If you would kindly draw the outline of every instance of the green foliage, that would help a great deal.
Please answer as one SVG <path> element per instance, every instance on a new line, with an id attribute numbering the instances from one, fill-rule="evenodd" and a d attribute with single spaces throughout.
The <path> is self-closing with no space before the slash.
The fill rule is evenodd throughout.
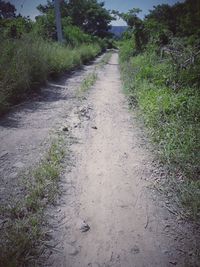
<path id="1" fill-rule="evenodd" d="M 0 49 L 2 52 L 0 59 L 0 100 L 1 104 L 0 109 L 0 113 L 5 111 L 9 104 L 18 102 L 29 91 L 34 88 L 39 84 L 45 81 L 49 75 L 56 74 L 60 72 L 71 70 L 76 66 L 80 65 L 97 55 L 101 50 L 100 46 L 97 43 L 88 45 L 84 44 L 74 49 L 56 43 L 45 41 L 37 36 L 31 35 L 26 35 L 18 40 L 5 40 L 0 43 Z"/>
<path id="2" fill-rule="evenodd" d="M 64 20 L 70 18 L 70 24 L 78 27 L 84 32 L 88 34 L 94 35 L 102 38 L 109 35 L 108 31 L 110 27 L 109 24 L 112 20 L 112 16 L 110 15 L 109 11 L 104 8 L 104 3 L 96 0 L 71 0 L 69 1 L 62 1 L 61 6 L 61 13 Z M 38 8 L 43 15 L 42 17 L 49 16 L 49 14 L 54 14 L 54 8 L 51 0 L 45 5 L 40 5 Z M 52 24 L 52 20 L 49 19 L 50 24 Z M 63 30 L 66 25 L 63 24 Z"/>
<path id="3" fill-rule="evenodd" d="M 149 20 L 157 21 L 156 22 L 160 25 L 162 25 L 162 28 L 168 29 L 170 31 L 174 33 L 177 31 L 175 29 L 176 25 L 174 19 L 175 19 L 174 17 L 173 8 L 167 4 L 161 4 L 163 5 L 154 6 L 154 9 L 150 11 L 150 12 L 146 17 L 147 22 Z"/>
<path id="4" fill-rule="evenodd" d="M 0 32 L 4 38 L 20 38 L 22 34 L 30 32 L 31 28 L 32 30 L 33 23 L 28 19 L 18 16 L 18 17 L 11 19 L 1 19 L 0 22 Z"/>
<path id="5" fill-rule="evenodd" d="M 79 27 L 70 25 L 65 27 L 64 27 L 63 31 L 65 40 L 67 44 L 70 44 L 72 46 L 77 46 L 84 43 L 87 44 L 92 43 L 92 36 L 83 32 Z"/>
<path id="6" fill-rule="evenodd" d="M 23 17 L 20 15 L 16 16 L 16 11 L 15 7 L 11 3 L 3 1 L 0 0 L 0 34 L 5 38 L 20 38 L 20 36 L 24 33 L 25 33 L 29 32 L 32 28 L 33 23 L 30 20 L 30 19 Z"/>
<path id="7" fill-rule="evenodd" d="M 0 0 L 0 21 L 1 19 L 14 18 L 16 15 L 16 8 L 10 3 L 9 2 Z"/>
<path id="8" fill-rule="evenodd" d="M 62 161 L 65 156 L 63 149 L 62 150 L 64 140 L 60 138 L 53 141 L 45 159 L 39 163 L 36 167 L 27 174 L 20 180 L 23 190 L 23 194 L 18 202 L 13 201 L 9 206 L 0 206 L 0 215 L 4 222 L 4 223 L 0 230 L 1 237 L 0 244 L 0 250 L 1 266 L 15 267 L 20 266 L 37 266 L 33 264 L 33 259 L 38 257 L 41 252 L 38 248 L 40 244 L 40 248 L 44 249 L 44 243 L 47 239 L 47 234 L 45 230 L 46 219 L 44 215 L 44 209 L 49 204 L 54 202 L 59 192 L 58 184 L 59 178 L 62 168 Z"/>
<path id="9" fill-rule="evenodd" d="M 120 49 L 121 47 L 120 52 L 120 59 L 122 62 L 129 61 L 129 59 L 135 55 L 136 51 L 134 41 L 133 39 L 130 39 L 126 40 L 121 44 Z"/>
<path id="10" fill-rule="evenodd" d="M 105 65 L 109 63 L 107 62 L 109 62 L 112 55 L 112 51 L 110 51 L 106 53 L 105 54 L 101 60 L 98 64 L 101 68 L 102 67 Z"/>
<path id="11" fill-rule="evenodd" d="M 126 13 L 120 13 L 115 11 L 114 14 L 119 16 L 126 21 L 129 27 L 128 31 L 124 36 L 129 39 L 132 39 L 134 35 L 135 45 L 137 52 L 143 52 L 147 45 L 152 44 L 156 44 L 157 49 L 169 44 L 174 37 L 182 38 L 187 37 L 188 42 L 191 45 L 200 45 L 200 4 L 199 0 L 187 0 L 183 3 L 177 3 L 172 6 L 165 4 L 154 6 L 153 10 L 150 10 L 149 14 L 142 21 L 137 15 L 140 10 L 135 8 L 131 9 Z"/>
<path id="12" fill-rule="evenodd" d="M 141 11 L 141 10 L 137 8 L 133 8 L 126 13 L 122 13 L 115 11 L 113 11 L 114 13 L 125 21 L 129 27 L 128 32 L 129 32 L 126 37 L 129 38 L 129 36 L 132 40 L 132 35 L 134 35 L 135 47 L 137 51 L 141 51 L 144 49 L 144 45 L 147 43 L 146 36 L 144 29 L 144 24 L 142 20 L 138 17 L 138 13 L 142 12 Z M 125 35 L 123 36 L 125 37 Z"/>
<path id="13" fill-rule="evenodd" d="M 196 181 L 189 181 L 181 186 L 179 189 L 180 191 L 180 195 L 182 202 L 189 210 L 190 211 L 193 218 L 198 219 L 200 216 L 200 181 L 198 180 Z"/>
<path id="14" fill-rule="evenodd" d="M 90 73 L 85 77 L 81 83 L 78 93 L 79 98 L 80 97 L 94 85 L 98 77 L 98 76 L 95 70 L 94 71 Z"/>
<path id="15" fill-rule="evenodd" d="M 189 212 L 192 217 L 196 218 L 200 216 L 200 190 L 198 176 L 200 171 L 199 167 L 200 149 L 200 122 L 199 118 L 200 110 L 200 52 L 199 48 L 200 42 L 200 4 L 199 0 L 186 0 L 185 2 L 176 4 L 171 6 L 165 4 L 156 6 L 150 12 L 141 23 L 141 26 L 137 28 L 135 24 L 138 20 L 136 16 L 132 16 L 129 32 L 126 36 L 129 41 L 126 40 L 121 46 L 120 53 L 120 60 L 125 92 L 127 93 L 131 107 L 138 106 L 140 114 L 149 130 L 151 138 L 156 146 L 160 160 L 169 166 L 177 177 L 173 187 L 183 204 L 187 207 Z M 138 33 L 141 37 L 144 33 L 146 38 L 140 38 L 142 49 L 138 49 Z M 180 181 L 179 176 L 184 176 L 185 178 Z"/>
<path id="16" fill-rule="evenodd" d="M 35 33 L 43 38 L 48 39 L 56 40 L 57 37 L 56 32 L 55 18 L 55 14 L 54 9 L 50 9 L 52 10 L 48 10 L 48 12 L 42 16 L 37 16 L 36 18 L 36 22 L 34 23 L 34 27 L 33 29 Z"/>
<path id="17" fill-rule="evenodd" d="M 43 15 L 37 17 L 35 22 L 30 21 L 30 19 L 15 15 L 16 10 L 14 6 L 1 0 L 0 3 L 0 31 L 2 38 L 0 45 L 1 54 L 0 59 L 0 114 L 6 111 L 10 104 L 16 103 L 21 99 L 32 89 L 37 87 L 40 83 L 45 82 L 48 76 L 72 69 L 76 66 L 86 62 L 98 54 L 101 50 L 105 49 L 108 42 L 99 38 L 102 32 L 108 30 L 108 23 L 111 19 L 108 11 L 104 8 L 104 4 L 93 0 L 89 1 L 63 1 L 61 7 L 63 32 L 65 41 L 63 45 L 54 42 L 57 36 L 56 33 L 54 4 L 52 1 L 47 1 L 47 5 L 37 7 Z M 95 19 L 97 24 L 92 23 Z M 84 27 L 80 25 L 83 21 Z M 93 36 L 87 33 L 93 33 Z M 80 6 L 76 6 L 79 2 Z M 87 25 L 88 29 L 85 28 Z"/>
<path id="18" fill-rule="evenodd" d="M 161 60 L 155 52 L 155 46 L 150 46 L 146 52 L 138 56 L 129 58 L 126 44 L 121 47 L 120 56 L 121 67 L 125 90 L 130 100 L 130 104 L 139 107 L 140 113 L 144 120 L 153 141 L 156 145 L 160 159 L 165 163 L 174 168 L 175 172 L 180 171 L 190 178 L 187 185 L 185 183 L 181 192 L 182 202 L 190 208 L 193 215 L 198 216 L 200 209 L 200 204 L 197 200 L 199 195 L 199 186 L 198 182 L 200 150 L 200 122 L 199 118 L 200 110 L 200 102 L 199 85 L 196 81 L 199 74 L 194 72 L 194 69 L 199 69 L 199 61 L 185 69 L 180 70 L 179 77 L 179 82 L 180 86 L 178 90 L 172 86 L 177 78 L 174 74 L 174 68 L 170 56 Z M 129 48 L 131 54 L 133 48 Z"/>

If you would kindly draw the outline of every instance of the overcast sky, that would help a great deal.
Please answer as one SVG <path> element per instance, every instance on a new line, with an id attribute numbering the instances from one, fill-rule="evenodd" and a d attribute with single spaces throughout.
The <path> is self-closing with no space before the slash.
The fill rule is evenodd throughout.
<path id="1" fill-rule="evenodd" d="M 125 12 L 134 7 L 136 8 L 140 8 L 142 11 L 140 15 L 140 17 L 142 17 L 149 12 L 147 11 L 151 9 L 155 5 L 156 5 L 164 3 L 172 5 L 173 4 L 177 2 L 183 2 L 183 0 L 178 0 L 180 1 L 174 0 L 104 0 L 106 9 L 117 10 L 124 12 Z M 34 19 L 39 13 L 36 8 L 39 4 L 44 4 L 48 1 L 44 0 L 10 0 L 9 2 L 15 5 L 17 9 L 18 12 L 25 16 L 30 16 L 31 19 Z M 126 24 L 123 21 L 119 20 L 117 21 L 112 22 L 112 25 L 117 25 L 117 26 Z"/>

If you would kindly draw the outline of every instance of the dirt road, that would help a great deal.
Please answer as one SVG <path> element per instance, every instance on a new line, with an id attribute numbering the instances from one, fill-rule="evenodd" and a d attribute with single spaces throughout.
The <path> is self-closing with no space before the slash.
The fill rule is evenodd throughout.
<path id="1" fill-rule="evenodd" d="M 64 194 L 61 207 L 53 212 L 56 226 L 53 234 L 57 244 L 50 257 L 47 266 L 62 267 L 111 267 L 137 267 L 200 266 L 192 260 L 192 255 L 197 245 L 193 239 L 194 235 L 192 228 L 175 214 L 169 211 L 168 202 L 164 197 L 159 195 L 149 187 L 156 175 L 161 176 L 156 170 L 152 153 L 147 147 L 146 140 L 142 134 L 142 130 L 134 116 L 129 112 L 127 103 L 121 90 L 122 86 L 120 79 L 118 60 L 118 54 L 114 53 L 109 63 L 100 74 L 97 83 L 92 89 L 87 99 L 83 102 L 81 107 L 75 107 L 68 118 L 68 122 L 71 126 L 73 135 L 78 141 L 72 145 L 72 149 L 76 163 L 71 172 L 65 174 Z M 73 127 L 73 121 L 77 121 L 79 116 L 77 110 L 86 110 L 87 116 L 81 118 L 79 127 Z"/>
<path id="2" fill-rule="evenodd" d="M 62 78 L 52 82 L 42 88 L 40 92 L 33 95 L 25 102 L 12 109 L 4 118 L 0 120 L 0 138 L 1 142 L 0 149 L 0 203 L 7 203 L 12 198 L 16 200 L 16 198 L 21 198 L 22 191 L 18 185 L 18 181 L 21 172 L 37 163 L 46 152 L 49 142 L 50 135 L 64 125 L 68 115 L 78 101 L 76 95 L 82 81 L 88 74 L 92 72 L 103 56 L 99 56 L 92 64 L 82 67 L 81 68 L 63 76 Z"/>
<path id="3" fill-rule="evenodd" d="M 114 52 L 109 63 L 102 68 L 97 63 L 101 60 L 101 56 L 93 64 L 86 66 L 60 81 L 46 87 L 33 98 L 15 108 L 0 121 L 0 136 L 1 140 L 0 155 L 1 172 L 0 191 L 0 198 L 1 204 L 17 201 L 24 193 L 18 185 L 18 178 L 21 171 L 34 165 L 41 158 L 49 144 L 49 137 L 53 131 L 62 132 L 63 126 L 69 128 L 69 134 L 64 138 L 70 138 L 71 160 L 72 164 L 70 173 L 67 165 L 60 185 L 63 194 L 57 206 L 48 208 L 47 213 L 51 227 L 50 232 L 53 238 L 46 244 L 48 249 L 39 261 L 41 266 L 66 267 L 166 267 L 170 266 L 189 267 L 200 266 L 195 256 L 195 251 L 198 245 L 195 228 L 179 216 L 179 212 L 173 208 L 169 200 L 152 189 L 152 185 L 156 178 L 162 177 L 154 158 L 154 154 L 149 148 L 148 141 L 143 135 L 144 130 L 135 117 L 136 115 L 128 110 L 128 105 L 122 90 L 118 62 L 118 54 Z M 77 99 L 77 90 L 86 75 L 95 71 L 98 75 L 98 81 L 84 97 Z"/>

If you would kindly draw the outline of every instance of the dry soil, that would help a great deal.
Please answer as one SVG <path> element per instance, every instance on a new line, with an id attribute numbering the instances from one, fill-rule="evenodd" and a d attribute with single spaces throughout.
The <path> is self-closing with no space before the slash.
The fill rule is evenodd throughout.
<path id="1" fill-rule="evenodd" d="M 48 243 L 48 259 L 43 260 L 42 266 L 65 267 L 168 267 L 172 266 L 187 267 L 200 266 L 193 254 L 198 246 L 195 227 L 185 220 L 180 218 L 179 213 L 165 197 L 151 188 L 156 178 L 161 178 L 161 174 L 147 139 L 143 134 L 144 130 L 136 118 L 135 113 L 128 110 L 128 105 L 122 90 L 118 61 L 118 53 L 114 52 L 108 64 L 99 69 L 95 63 L 76 72 L 69 77 L 64 77 L 62 82 L 46 87 L 32 101 L 28 101 L 12 111 L 0 122 L 1 151 L 0 155 L 1 171 L 1 202 L 9 201 L 12 196 L 20 198 L 21 192 L 17 185 L 18 174 L 25 168 L 31 166 L 40 159 L 48 143 L 48 137 L 51 131 L 65 127 L 69 129 L 68 138 L 74 141 L 71 147 L 71 171 L 63 173 L 61 184 L 63 193 L 57 206 L 49 208 L 47 212 L 50 218 L 52 240 Z M 77 100 L 77 89 L 85 76 L 96 68 L 98 73 L 98 79 L 96 83 L 86 95 L 85 99 Z"/>

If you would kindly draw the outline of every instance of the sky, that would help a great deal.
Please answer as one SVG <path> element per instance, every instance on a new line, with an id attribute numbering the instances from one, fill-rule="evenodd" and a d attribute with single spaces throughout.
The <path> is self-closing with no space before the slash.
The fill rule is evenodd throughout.
<path id="1" fill-rule="evenodd" d="M 140 8 L 142 11 L 139 16 L 143 19 L 144 15 L 148 14 L 148 11 L 152 9 L 154 5 L 155 6 L 159 4 L 163 4 L 163 3 L 171 5 L 176 4 L 177 0 L 104 0 L 106 9 L 117 10 L 122 12 L 126 12 L 130 9 L 134 7 L 136 8 Z M 10 0 L 9 2 L 15 5 L 17 9 L 18 12 L 25 16 L 30 16 L 31 19 L 34 19 L 39 13 L 36 8 L 39 4 L 44 4 L 48 1 L 44 0 Z M 114 21 L 110 24 L 117 26 L 123 26 L 127 24 L 125 22 L 121 20 L 116 20 L 118 21 Z M 180 1 L 179 2 L 183 2 L 183 0 L 179 0 Z"/>

